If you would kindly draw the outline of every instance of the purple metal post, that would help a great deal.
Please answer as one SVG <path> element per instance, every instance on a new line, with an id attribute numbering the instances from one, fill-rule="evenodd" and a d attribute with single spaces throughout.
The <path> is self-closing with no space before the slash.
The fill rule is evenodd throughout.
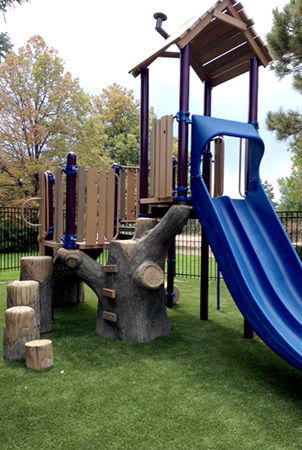
<path id="1" fill-rule="evenodd" d="M 46 211 L 47 217 L 46 224 L 47 222 L 48 226 L 46 240 L 53 240 L 54 228 L 54 218 L 53 197 L 53 188 L 55 181 L 53 175 L 51 171 L 46 172 L 47 176 L 47 180 L 48 190 L 47 188 L 48 194 L 48 210 Z"/>
<path id="2" fill-rule="evenodd" d="M 200 320 L 208 320 L 208 307 L 209 285 L 209 245 L 202 229 L 201 256 L 201 270 L 200 293 Z M 208 144 L 203 155 L 203 160 L 202 173 L 203 179 L 208 189 L 210 188 L 211 157 L 210 148 L 210 144 Z M 212 92 L 212 87 L 211 82 L 206 81 L 204 85 L 204 116 L 211 116 Z"/>
<path id="3" fill-rule="evenodd" d="M 187 197 L 187 174 L 188 152 L 188 123 L 184 120 L 189 110 L 189 92 L 190 70 L 190 47 L 188 43 L 180 52 L 180 85 L 179 108 L 178 144 L 178 178 L 177 197 Z"/>
<path id="4" fill-rule="evenodd" d="M 250 60 L 249 75 L 249 109 L 248 120 L 256 127 L 258 127 L 257 120 L 258 122 L 258 84 L 259 64 L 257 58 L 253 58 Z"/>
<path id="5" fill-rule="evenodd" d="M 169 308 L 173 308 L 174 304 L 174 296 L 175 298 L 174 289 L 175 266 L 176 260 L 176 248 L 175 239 L 174 238 L 168 250 L 167 259 L 167 276 L 166 299 L 166 306 Z M 177 161 L 175 157 L 173 157 L 173 192 L 176 186 L 176 179 Z"/>
<path id="6" fill-rule="evenodd" d="M 249 75 L 249 102 L 248 121 L 253 124 L 255 128 L 258 128 L 258 85 L 259 67 L 259 63 L 256 57 L 250 60 Z M 253 330 L 248 321 L 244 318 L 244 338 L 249 339 L 253 339 L 254 335 Z"/>
<path id="7" fill-rule="evenodd" d="M 140 192 L 140 198 L 148 198 L 148 146 L 149 124 L 149 69 L 141 69 L 141 96 L 140 119 Z M 147 213 L 147 205 L 140 205 L 140 216 L 145 216 Z"/>
<path id="8" fill-rule="evenodd" d="M 67 164 L 65 167 L 64 172 L 66 175 L 66 219 L 65 234 L 62 239 L 63 240 L 64 248 L 71 249 L 76 248 L 75 224 L 76 206 L 76 177 L 77 173 L 76 160 L 76 153 L 70 152 L 67 156 Z"/>

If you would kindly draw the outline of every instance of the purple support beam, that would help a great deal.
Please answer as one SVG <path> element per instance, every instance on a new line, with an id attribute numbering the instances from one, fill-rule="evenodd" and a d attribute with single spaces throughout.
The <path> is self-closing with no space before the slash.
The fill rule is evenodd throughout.
<path id="1" fill-rule="evenodd" d="M 53 196 L 53 188 L 55 181 L 53 175 L 51 171 L 46 171 L 47 177 L 47 186 L 48 200 L 47 202 L 48 206 L 48 210 L 46 211 L 47 217 L 46 224 L 47 222 L 48 226 L 46 240 L 53 240 L 54 228 L 54 217 Z"/>
<path id="2" fill-rule="evenodd" d="M 255 127 L 259 127 L 258 126 L 258 84 L 259 64 L 257 58 L 253 58 L 250 60 L 249 77 L 249 111 L 248 118 L 249 122 L 253 123 Z"/>
<path id="3" fill-rule="evenodd" d="M 175 298 L 174 289 L 175 266 L 176 260 L 176 244 L 174 239 L 170 246 L 168 250 L 167 261 L 167 276 L 166 299 L 166 306 L 169 308 L 173 308 L 174 304 L 174 296 Z M 173 192 L 177 184 L 176 183 L 177 160 L 173 156 Z"/>
<path id="4" fill-rule="evenodd" d="M 190 47 L 188 43 L 180 52 L 180 86 L 179 109 L 178 143 L 178 178 L 177 197 L 179 198 L 184 197 L 184 201 L 187 197 L 187 174 L 188 152 L 188 123 L 184 120 L 186 116 L 185 114 L 189 112 L 189 93 L 190 71 Z"/>
<path id="5" fill-rule="evenodd" d="M 209 285 L 209 245 L 202 229 L 201 256 L 201 270 L 200 293 L 200 320 L 208 320 L 208 307 Z M 203 153 L 203 157 L 202 176 L 204 181 L 209 191 L 210 189 L 210 177 L 211 171 L 212 157 L 210 151 L 210 145 L 208 145 L 205 150 L 209 153 Z M 204 116 L 211 116 L 212 92 L 212 87 L 211 83 L 206 81 L 204 85 Z"/>
<path id="6" fill-rule="evenodd" d="M 141 95 L 140 118 L 140 198 L 148 198 L 148 147 L 149 125 L 149 69 L 141 69 Z M 140 216 L 146 216 L 147 212 L 147 205 L 140 205 Z"/>
<path id="7" fill-rule="evenodd" d="M 257 58 L 253 58 L 250 60 L 249 75 L 249 102 L 248 121 L 253 124 L 258 129 L 258 86 L 259 64 Z M 249 339 L 253 339 L 254 335 L 253 330 L 250 325 L 246 319 L 244 319 L 244 338 Z"/>
<path id="8" fill-rule="evenodd" d="M 77 172 L 76 161 L 76 157 L 75 153 L 71 152 L 67 156 L 67 164 L 65 167 L 64 171 L 66 175 L 66 219 L 65 234 L 62 239 L 64 247 L 68 249 L 72 249 L 76 248 L 75 224 L 76 206 L 76 178 Z"/>

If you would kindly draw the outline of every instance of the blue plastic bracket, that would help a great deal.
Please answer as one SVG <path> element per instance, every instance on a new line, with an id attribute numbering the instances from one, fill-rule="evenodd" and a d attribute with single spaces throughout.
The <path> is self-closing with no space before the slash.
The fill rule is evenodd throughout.
<path id="1" fill-rule="evenodd" d="M 75 249 L 77 248 L 76 239 L 76 235 L 63 235 L 62 239 L 61 237 L 62 244 L 63 242 L 63 247 L 66 249 Z"/>
<path id="2" fill-rule="evenodd" d="M 188 111 L 178 111 L 174 117 L 177 121 L 178 122 L 184 122 L 188 124 L 190 124 L 192 123 L 190 119 L 190 112 Z"/>
<path id="3" fill-rule="evenodd" d="M 77 175 L 77 171 L 78 167 L 75 165 L 66 165 L 64 169 L 63 168 L 63 172 L 67 175 Z"/>

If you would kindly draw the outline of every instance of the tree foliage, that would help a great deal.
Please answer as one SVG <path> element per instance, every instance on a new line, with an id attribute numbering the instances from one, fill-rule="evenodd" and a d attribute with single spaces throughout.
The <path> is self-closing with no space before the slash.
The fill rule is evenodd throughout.
<path id="1" fill-rule="evenodd" d="M 0 64 L 5 57 L 7 53 L 11 51 L 13 46 L 7 33 L 2 33 L 4 32 L 0 33 Z"/>
<path id="2" fill-rule="evenodd" d="M 275 59 L 271 66 L 279 78 L 289 75 L 293 75 L 293 87 L 302 95 L 302 0 L 291 0 L 280 12 L 277 8 L 273 10 L 273 27 L 266 37 L 271 51 Z M 280 208 L 285 209 L 293 209 L 302 208 L 302 185 L 300 181 L 302 174 L 302 117 L 300 112 L 292 110 L 285 111 L 281 108 L 276 112 L 268 112 L 266 122 L 268 129 L 275 132 L 278 140 L 287 141 L 292 155 L 292 172 L 290 177 L 282 178 L 278 180 L 281 195 Z"/>
<path id="3" fill-rule="evenodd" d="M 64 66 L 56 50 L 47 46 L 41 36 L 34 36 L 16 53 L 9 53 L 0 68 L 0 204 L 10 204 L 14 200 L 33 196 L 37 194 L 39 170 L 51 169 L 53 165 L 63 165 L 66 161 L 66 154 L 73 150 L 77 155 L 78 164 L 92 167 L 109 168 L 114 161 L 123 165 L 139 163 L 139 102 L 133 97 L 133 92 L 121 86 L 114 84 L 103 90 L 100 95 L 91 97 L 83 92 L 77 79 L 73 79 L 70 73 L 64 71 Z M 154 115 L 152 107 L 150 113 L 150 126 Z"/>
<path id="4" fill-rule="evenodd" d="M 134 98 L 133 92 L 115 83 L 102 90 L 101 94 L 92 98 L 94 119 L 99 121 L 100 126 L 103 127 L 104 135 L 104 148 L 106 155 L 114 161 L 122 165 L 133 164 L 139 164 L 139 134 L 140 112 L 140 102 Z M 155 116 L 152 106 L 149 112 L 149 123 L 151 128 L 152 120 Z"/>
<path id="5" fill-rule="evenodd" d="M 7 33 L 0 32 L 0 63 L 5 57 L 7 53 L 11 51 L 13 46 Z M 30 1 L 28 0 L 0 0 L 0 13 L 1 11 L 3 15 L 5 18 L 5 12 L 6 14 L 7 10 L 15 6 L 15 3 L 18 3 L 20 5 L 25 2 Z"/>
<path id="6" fill-rule="evenodd" d="M 33 184 L 33 177 L 37 178 L 37 174 L 40 168 L 50 162 L 60 162 L 77 143 L 78 131 L 90 110 L 90 100 L 80 87 L 78 81 L 73 79 L 70 73 L 64 73 L 63 63 L 54 49 L 48 47 L 40 36 L 34 36 L 19 50 L 18 54 L 10 53 L 0 68 L 0 185 L 16 186 L 23 191 L 23 195 L 35 194 L 37 186 Z M 6 188 L 5 199 L 9 195 Z"/>
<path id="7" fill-rule="evenodd" d="M 104 144 L 106 154 L 114 161 L 123 165 L 128 164 L 137 164 L 139 161 L 139 102 L 134 98 L 132 89 L 128 92 L 126 88 L 114 83 L 114 84 L 103 90 L 99 96 L 94 96 L 92 100 L 94 115 L 98 118 L 99 122 L 103 127 L 106 138 Z"/>
<path id="8" fill-rule="evenodd" d="M 274 208 L 277 208 L 278 204 L 275 200 L 275 197 L 273 187 L 266 179 L 262 184 L 264 190 L 271 203 Z"/>
<path id="9" fill-rule="evenodd" d="M 30 1 L 28 0 L 0 0 L 0 11 L 3 13 L 7 12 L 8 9 L 14 7 L 16 2 L 17 3 L 20 5 L 25 2 Z"/>

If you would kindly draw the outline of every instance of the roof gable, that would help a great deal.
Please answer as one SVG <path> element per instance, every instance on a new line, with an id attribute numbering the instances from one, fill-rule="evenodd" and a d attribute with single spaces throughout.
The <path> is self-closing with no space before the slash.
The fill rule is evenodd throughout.
<path id="1" fill-rule="evenodd" d="M 215 86 L 244 73 L 249 70 L 249 60 L 256 56 L 260 65 L 267 66 L 272 58 L 266 46 L 253 28 L 254 21 L 248 18 L 241 3 L 234 0 L 219 0 L 214 6 L 201 16 L 194 17 L 166 39 L 158 50 L 128 72 L 136 77 L 140 73 L 141 69 L 146 68 L 159 57 L 176 57 L 180 54 L 171 53 L 167 51 L 171 45 L 176 44 L 180 50 L 190 43 L 191 53 L 190 65 L 202 81 L 210 81 Z"/>

